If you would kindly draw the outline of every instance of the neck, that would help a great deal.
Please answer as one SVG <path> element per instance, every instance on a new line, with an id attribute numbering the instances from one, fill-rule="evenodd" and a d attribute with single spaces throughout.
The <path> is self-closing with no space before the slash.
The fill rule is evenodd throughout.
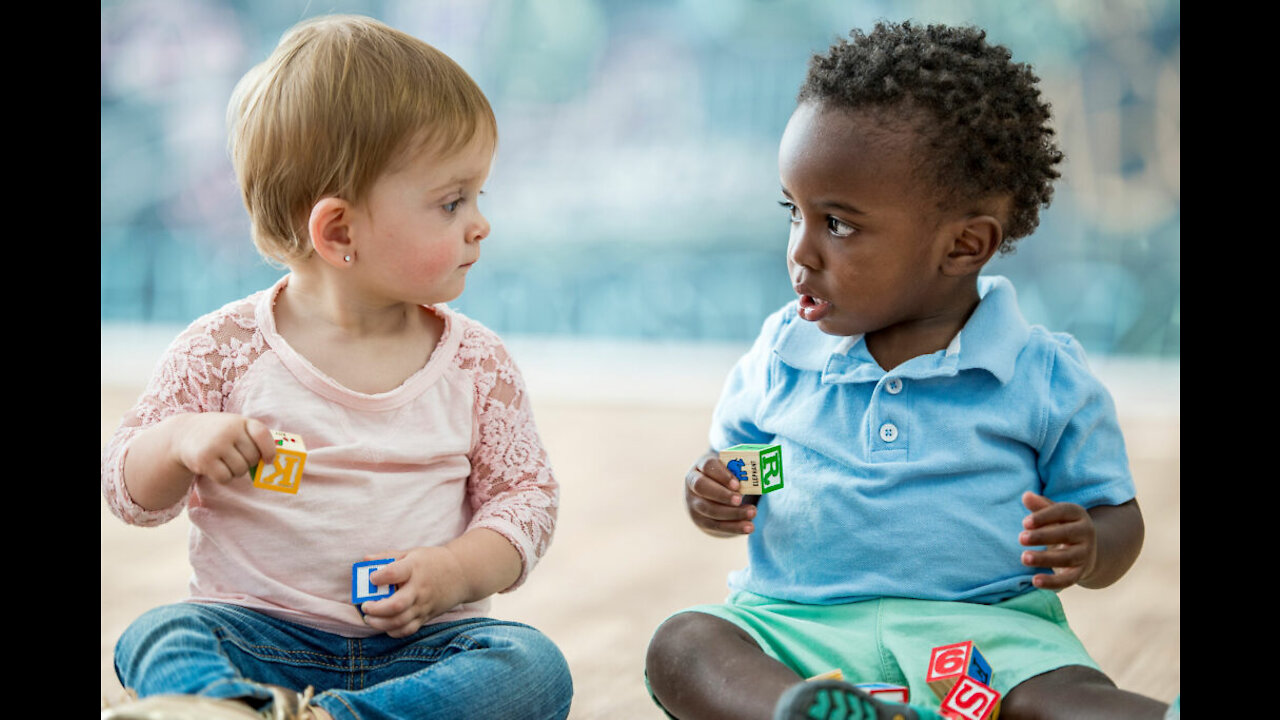
<path id="1" fill-rule="evenodd" d="M 945 349 L 964 326 L 980 300 L 975 280 L 933 311 L 923 313 L 910 321 L 901 323 L 867 334 L 865 338 L 867 349 L 883 370 L 888 371 L 914 357 L 931 354 Z"/>
<path id="2" fill-rule="evenodd" d="M 312 272 L 308 269 L 293 267 L 286 285 L 276 302 L 277 322 L 304 324 L 343 336 L 354 338 L 394 335 L 403 332 L 418 314 L 418 307 L 404 303 L 372 303 L 356 291 L 333 281 L 322 272 Z"/>

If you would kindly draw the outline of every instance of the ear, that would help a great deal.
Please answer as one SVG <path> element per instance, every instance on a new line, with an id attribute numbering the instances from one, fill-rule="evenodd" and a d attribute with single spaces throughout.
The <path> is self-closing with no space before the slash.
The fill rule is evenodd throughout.
<path id="1" fill-rule="evenodd" d="M 316 202 L 311 211 L 308 222 L 309 237 L 316 253 L 326 262 L 337 267 L 348 266 L 354 259 L 354 245 L 349 234 L 351 206 L 347 201 L 336 197 L 326 197 Z"/>
<path id="2" fill-rule="evenodd" d="M 958 220 L 952 236 L 952 243 L 943 264 L 944 274 L 955 276 L 975 274 L 992 258 L 999 248 L 1003 239 L 1003 228 L 998 219 L 990 215 L 975 215 Z"/>

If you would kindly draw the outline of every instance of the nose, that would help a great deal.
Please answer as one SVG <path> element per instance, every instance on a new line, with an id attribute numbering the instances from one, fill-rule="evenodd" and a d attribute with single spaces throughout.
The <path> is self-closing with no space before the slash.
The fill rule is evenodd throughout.
<path id="1" fill-rule="evenodd" d="M 817 241 L 808 230 L 807 225 L 803 219 L 791 224 L 788 248 L 788 258 L 793 265 L 798 265 L 808 269 L 819 269 L 822 263 L 821 255 L 816 246 Z"/>
<path id="2" fill-rule="evenodd" d="M 477 212 L 477 219 L 469 230 L 468 237 L 468 242 L 477 242 L 487 237 L 490 232 L 490 224 L 483 214 Z"/>

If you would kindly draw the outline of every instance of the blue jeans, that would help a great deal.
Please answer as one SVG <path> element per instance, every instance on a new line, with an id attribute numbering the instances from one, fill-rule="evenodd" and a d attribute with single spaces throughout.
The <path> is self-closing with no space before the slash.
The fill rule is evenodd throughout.
<path id="1" fill-rule="evenodd" d="M 312 685 L 316 694 L 312 702 L 340 720 L 377 720 L 397 718 L 566 718 L 573 691 L 568 664 L 552 641 L 536 629 L 521 624 L 483 618 L 428 625 L 404 639 L 381 634 L 366 638 L 347 638 L 291 623 L 234 605 L 182 603 L 155 608 L 131 623 L 115 647 L 115 668 L 122 685 L 141 696 L 176 693 L 244 699 L 255 705 L 270 700 L 270 693 L 257 683 L 276 685 L 298 691 Z"/>

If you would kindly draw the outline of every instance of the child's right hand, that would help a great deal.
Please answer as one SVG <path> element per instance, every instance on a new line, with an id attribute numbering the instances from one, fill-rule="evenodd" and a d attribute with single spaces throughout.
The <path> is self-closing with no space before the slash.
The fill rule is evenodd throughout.
<path id="1" fill-rule="evenodd" d="M 261 461 L 272 462 L 276 454 L 274 440 L 269 429 L 259 421 L 239 415 L 212 413 L 187 413 L 171 416 L 142 431 L 130 442 L 123 469 L 123 482 L 133 502 L 148 512 L 170 507 L 185 497 L 195 479 L 202 477 L 223 483 L 246 475 L 250 467 Z"/>
<path id="2" fill-rule="evenodd" d="M 258 420 L 228 413 L 194 413 L 173 418 L 177 424 L 172 430 L 172 458 L 192 475 L 199 476 L 222 483 L 247 475 L 248 470 L 260 462 L 273 462 L 276 452 L 274 439 L 269 428 Z"/>
<path id="3" fill-rule="evenodd" d="M 717 452 L 712 450 L 700 458 L 688 472 L 685 479 L 685 495 L 686 505 L 694 524 L 706 533 L 721 537 L 727 537 L 751 533 L 754 529 L 753 519 L 758 509 L 751 501 L 744 501 L 744 496 L 737 492 L 741 484 L 720 460 Z"/>

